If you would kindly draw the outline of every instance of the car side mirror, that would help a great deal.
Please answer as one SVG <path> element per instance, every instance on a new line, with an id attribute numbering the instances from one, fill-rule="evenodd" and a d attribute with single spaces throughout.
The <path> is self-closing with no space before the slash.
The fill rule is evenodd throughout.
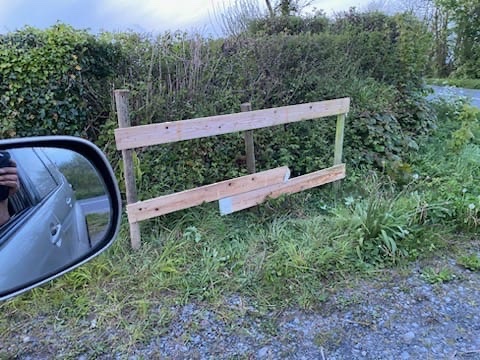
<path id="1" fill-rule="evenodd" d="M 118 233 L 121 215 L 121 199 L 117 183 L 110 165 L 105 156 L 95 145 L 83 139 L 64 136 L 53 136 L 0 140 L 0 193 L 5 193 L 0 199 L 0 300 L 8 299 L 60 276 L 89 261 L 110 246 Z"/>

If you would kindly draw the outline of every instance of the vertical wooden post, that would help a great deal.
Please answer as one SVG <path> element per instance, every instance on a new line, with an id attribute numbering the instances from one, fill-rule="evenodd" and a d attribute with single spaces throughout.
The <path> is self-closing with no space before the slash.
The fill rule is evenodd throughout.
<path id="1" fill-rule="evenodd" d="M 132 153 L 133 150 L 129 149 L 127 150 L 122 150 L 122 155 L 124 167 L 124 171 L 126 191 L 127 204 L 131 204 L 137 202 L 137 193 L 133 160 Z M 121 128 L 130 127 L 130 123 L 128 103 L 129 91 L 123 89 L 114 91 L 119 127 Z M 139 249 L 141 241 L 140 234 L 140 227 L 138 222 L 129 223 L 130 229 L 131 245 L 133 249 Z"/>
<path id="2" fill-rule="evenodd" d="M 346 114 L 337 115 L 336 128 L 335 144 L 334 157 L 334 165 L 342 164 L 343 147 L 344 133 L 344 129 Z M 338 195 L 340 188 L 340 184 L 337 180 L 333 185 L 333 189 L 336 195 Z"/>
<path id="3" fill-rule="evenodd" d="M 337 116 L 336 129 L 335 145 L 334 158 L 334 165 L 342 164 L 343 147 L 344 133 L 344 129 L 346 114 L 341 114 Z"/>
<path id="4" fill-rule="evenodd" d="M 255 158 L 254 149 L 254 143 L 253 130 L 248 130 L 244 132 L 245 147 L 246 155 L 246 162 L 248 173 L 252 174 L 256 172 Z M 241 111 L 244 112 L 251 111 L 252 108 L 250 103 L 241 104 Z"/>

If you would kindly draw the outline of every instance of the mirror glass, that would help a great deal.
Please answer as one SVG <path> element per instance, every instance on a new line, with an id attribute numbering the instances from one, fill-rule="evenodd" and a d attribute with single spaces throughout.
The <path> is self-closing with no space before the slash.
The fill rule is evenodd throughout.
<path id="1" fill-rule="evenodd" d="M 102 178 L 96 169 L 87 159 L 71 150 L 56 148 L 16 148 L 0 152 L 0 294 L 13 291 L 19 287 L 38 282 L 56 273 L 93 253 L 95 248 L 99 248 L 111 223 L 112 204 Z"/>

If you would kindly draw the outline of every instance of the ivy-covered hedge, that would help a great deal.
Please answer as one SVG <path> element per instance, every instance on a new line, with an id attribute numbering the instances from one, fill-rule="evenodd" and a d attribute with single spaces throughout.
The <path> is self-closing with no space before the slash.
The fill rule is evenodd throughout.
<path id="1" fill-rule="evenodd" d="M 80 136 L 95 139 L 108 106 L 109 95 L 103 91 L 107 89 L 102 82 L 115 72 L 114 63 L 118 49 L 114 45 L 102 42 L 86 32 L 76 30 L 61 23 L 43 31 L 28 27 L 13 33 L 0 36 L 0 137 L 64 134 Z"/>
<path id="2" fill-rule="evenodd" d="M 366 14 L 348 12 L 332 20 L 311 18 L 300 27 L 301 18 L 280 20 L 295 27 L 296 31 L 284 30 L 272 19 L 254 24 L 257 29 L 232 38 L 212 39 L 178 33 L 168 33 L 156 37 L 135 33 L 107 33 L 94 36 L 60 24 L 44 31 L 28 28 L 0 37 L 0 137 L 53 134 L 67 134 L 87 137 L 103 147 L 115 163 L 118 159 L 113 140 L 113 129 L 118 125 L 112 108 L 111 89 L 123 87 L 130 89 L 132 125 L 136 125 L 237 112 L 242 102 L 251 102 L 254 109 L 259 109 L 349 96 L 353 101 L 346 127 L 345 156 L 347 162 L 354 165 L 384 166 L 390 162 L 399 163 L 406 152 L 417 149 L 416 137 L 433 127 L 435 118 L 421 92 L 421 80 L 427 61 L 428 37 L 419 35 L 423 25 L 408 15 L 390 17 L 376 13 Z M 245 172 L 241 133 L 138 150 L 139 170 L 142 174 L 141 193 L 147 196 L 167 191 L 178 190 L 235 176 Z M 259 170 L 288 164 L 296 175 L 330 165 L 333 157 L 334 119 L 325 119 L 255 131 L 256 156 Z"/>

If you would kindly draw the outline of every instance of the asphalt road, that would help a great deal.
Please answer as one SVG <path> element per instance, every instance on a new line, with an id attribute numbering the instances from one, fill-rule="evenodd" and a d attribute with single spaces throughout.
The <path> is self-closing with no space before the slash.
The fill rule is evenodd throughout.
<path id="1" fill-rule="evenodd" d="M 80 205 L 81 205 L 85 215 L 86 215 L 94 213 L 105 213 L 110 211 L 111 210 L 110 203 L 108 196 L 104 195 L 105 196 L 99 196 L 97 197 L 80 200 L 79 201 Z"/>
<path id="2" fill-rule="evenodd" d="M 449 97 L 454 96 L 464 96 L 471 99 L 471 104 L 476 107 L 480 108 L 480 90 L 467 89 L 463 88 L 450 87 L 436 86 L 430 86 L 433 88 L 435 96 L 445 96 Z"/>

